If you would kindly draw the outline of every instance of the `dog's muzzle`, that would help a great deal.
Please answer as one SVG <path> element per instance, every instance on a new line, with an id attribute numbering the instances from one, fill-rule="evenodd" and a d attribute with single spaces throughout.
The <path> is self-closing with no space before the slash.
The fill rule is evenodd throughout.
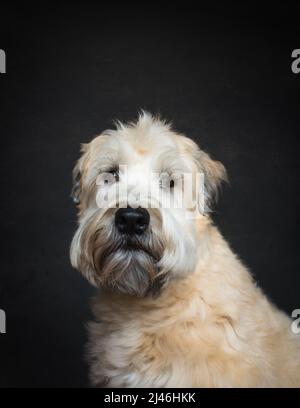
<path id="1" fill-rule="evenodd" d="M 146 209 L 142 208 L 134 208 L 129 207 L 123 208 L 118 209 L 115 215 L 115 224 L 118 230 L 121 234 L 134 235 L 141 235 L 147 230 L 150 221 L 150 217 L 149 213 Z"/>

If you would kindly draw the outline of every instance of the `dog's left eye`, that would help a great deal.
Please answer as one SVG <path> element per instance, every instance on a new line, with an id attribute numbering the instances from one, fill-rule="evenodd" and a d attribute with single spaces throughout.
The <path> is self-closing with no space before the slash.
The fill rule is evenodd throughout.
<path id="1" fill-rule="evenodd" d="M 164 173 L 160 175 L 159 183 L 161 188 L 168 189 L 172 190 L 175 186 L 175 182 L 173 178 L 168 174 L 166 173 Z"/>

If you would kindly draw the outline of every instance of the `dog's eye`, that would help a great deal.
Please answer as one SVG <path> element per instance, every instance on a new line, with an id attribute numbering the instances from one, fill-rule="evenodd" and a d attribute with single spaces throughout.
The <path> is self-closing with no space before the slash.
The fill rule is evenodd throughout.
<path id="1" fill-rule="evenodd" d="M 109 169 L 103 172 L 102 171 L 101 177 L 103 181 L 101 181 L 105 184 L 111 184 L 119 181 L 119 172 L 118 168 L 111 168 L 113 169 Z"/>
<path id="2" fill-rule="evenodd" d="M 160 175 L 159 183 L 161 188 L 166 189 L 172 190 L 175 186 L 175 182 L 173 178 L 169 174 L 165 173 L 164 173 Z"/>
<path id="3" fill-rule="evenodd" d="M 119 181 L 119 172 L 118 168 L 116 168 L 109 170 L 109 173 L 114 177 L 115 181 Z"/>

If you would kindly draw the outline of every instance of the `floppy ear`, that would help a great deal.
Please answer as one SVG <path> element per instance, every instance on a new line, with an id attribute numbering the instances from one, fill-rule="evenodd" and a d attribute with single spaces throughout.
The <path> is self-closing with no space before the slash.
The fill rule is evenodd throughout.
<path id="1" fill-rule="evenodd" d="M 203 171 L 204 177 L 205 200 L 206 210 L 209 210 L 212 203 L 217 200 L 220 187 L 221 187 L 222 182 L 228 182 L 228 178 L 226 170 L 223 164 L 219 161 L 214 160 L 205 152 L 199 149 L 198 158 L 198 165 L 201 171 Z"/>
<path id="2" fill-rule="evenodd" d="M 79 164 L 78 161 L 74 168 L 72 173 L 73 185 L 72 183 L 71 197 L 76 205 L 80 204 L 80 200 L 81 190 L 82 189 L 81 184 L 81 174 L 79 168 Z"/>
<path id="3" fill-rule="evenodd" d="M 85 160 L 86 162 L 87 150 L 87 144 L 82 144 L 81 146 L 80 153 L 81 151 L 81 156 L 77 162 L 73 170 L 72 175 L 73 185 L 72 183 L 71 197 L 76 205 L 79 205 L 81 200 L 82 186 L 82 180 L 84 165 Z"/>
<path id="4" fill-rule="evenodd" d="M 200 149 L 198 145 L 195 142 L 188 138 L 180 135 L 179 138 L 179 145 L 183 154 L 189 156 L 192 160 L 196 166 L 198 173 L 203 174 L 204 190 L 204 197 L 205 211 L 209 211 L 211 205 L 217 198 L 219 189 L 223 181 L 226 182 L 228 181 L 227 173 L 224 165 L 220 162 L 212 159 L 207 153 Z"/>

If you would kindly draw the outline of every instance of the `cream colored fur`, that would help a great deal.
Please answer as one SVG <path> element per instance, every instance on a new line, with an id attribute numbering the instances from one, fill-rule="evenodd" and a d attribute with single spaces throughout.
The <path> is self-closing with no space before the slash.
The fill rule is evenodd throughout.
<path id="1" fill-rule="evenodd" d="M 207 203 L 211 200 L 221 180 L 226 178 L 224 167 L 218 162 L 214 161 L 191 140 L 172 131 L 170 126 L 144 113 L 136 124 L 126 125 L 119 124 L 117 130 L 106 132 L 84 147 L 83 155 L 75 168 L 80 184 L 79 190 L 80 201 L 79 226 L 71 247 L 71 263 L 100 288 L 93 304 L 95 321 L 89 324 L 90 337 L 88 351 L 91 364 L 91 382 L 93 386 L 124 387 L 300 387 L 300 337 L 292 333 L 290 319 L 271 304 L 255 283 L 247 269 L 236 256 L 211 221 L 208 213 L 201 214 L 197 219 L 189 220 L 185 217 L 190 208 L 173 211 L 165 209 L 161 211 L 161 218 L 153 216 L 157 223 L 152 228 L 158 242 L 151 243 L 160 255 L 155 264 L 166 278 L 158 295 L 137 296 L 109 288 L 95 265 L 95 251 L 101 252 L 102 245 L 106 245 L 104 230 L 111 234 L 113 215 L 96 208 L 95 197 L 98 188 L 93 181 L 104 160 L 116 161 L 120 164 L 134 164 L 143 175 L 141 183 L 145 183 L 147 169 L 154 169 L 159 159 L 159 153 L 166 151 L 162 162 L 174 167 L 174 163 L 193 172 L 200 168 L 206 176 Z M 98 242 L 90 239 L 101 230 L 102 234 Z M 127 265 L 120 273 L 130 273 L 130 265 Z M 112 269 L 106 268 L 106 280 Z M 138 185 L 139 181 L 134 180 L 132 184 Z"/>

